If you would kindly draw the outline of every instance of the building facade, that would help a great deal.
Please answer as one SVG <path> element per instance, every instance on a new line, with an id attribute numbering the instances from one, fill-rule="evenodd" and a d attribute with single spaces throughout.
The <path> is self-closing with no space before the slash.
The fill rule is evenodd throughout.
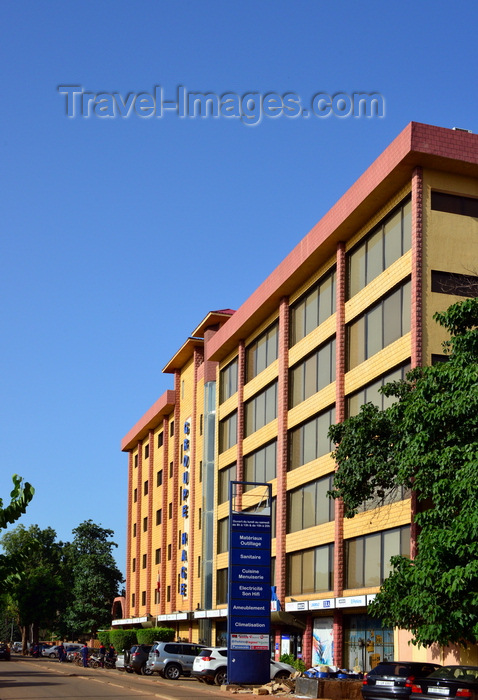
<path id="1" fill-rule="evenodd" d="M 330 663 L 366 671 L 383 658 L 411 657 L 404 631 L 386 629 L 367 615 L 367 606 L 390 571 L 390 556 L 415 553 L 414 495 L 403 491 L 384 501 L 378 497 L 353 519 L 344 519 L 342 505 L 327 498 L 335 467 L 327 434 L 330 426 L 357 412 L 362 404 L 370 401 L 384 407 L 387 400 L 377 391 L 385 382 L 404 377 L 409 368 L 441 360 L 444 332 L 432 319 L 433 313 L 470 294 L 470 283 L 478 274 L 478 135 L 411 122 L 336 204 L 236 312 L 230 310 L 209 314 L 163 371 L 174 373 L 174 390 L 165 393 L 123 440 L 122 449 L 129 454 L 127 618 L 174 623 L 179 637 L 221 645 L 225 640 L 227 615 L 229 480 L 271 482 L 273 491 L 272 578 L 279 604 L 272 613 L 272 651 L 300 654 L 308 664 Z M 251 507 L 260 499 L 259 489 L 249 489 L 246 498 Z"/>

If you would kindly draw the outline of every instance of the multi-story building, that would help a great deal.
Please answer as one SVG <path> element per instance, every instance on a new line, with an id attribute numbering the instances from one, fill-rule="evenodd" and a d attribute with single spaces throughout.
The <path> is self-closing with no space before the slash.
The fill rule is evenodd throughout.
<path id="1" fill-rule="evenodd" d="M 441 359 L 444 331 L 431 320 L 434 312 L 469 294 L 470 278 L 478 277 L 478 135 L 411 122 L 238 310 L 210 313 L 164 370 L 175 375 L 174 390 L 166 392 L 124 439 L 121 448 L 129 453 L 127 617 L 165 620 L 176 625 L 178 636 L 215 643 L 224 643 L 227 618 L 229 480 L 271 482 L 273 491 L 273 581 L 281 609 L 272 613 L 272 649 L 302 654 L 307 664 L 326 661 L 366 670 L 383 658 L 411 655 L 404 631 L 386 629 L 367 615 L 367 606 L 390 570 L 390 556 L 415 552 L 414 495 L 403 491 L 386 501 L 369 502 L 354 519 L 344 519 L 341 504 L 327 498 L 335 467 L 327 434 L 330 425 L 358 412 L 360 404 L 371 401 L 383 407 L 387 399 L 377 391 L 387 381 L 404 376 L 409 368 Z M 258 489 L 246 491 L 250 504 L 259 498 Z M 155 593 L 159 571 L 160 589 Z"/>

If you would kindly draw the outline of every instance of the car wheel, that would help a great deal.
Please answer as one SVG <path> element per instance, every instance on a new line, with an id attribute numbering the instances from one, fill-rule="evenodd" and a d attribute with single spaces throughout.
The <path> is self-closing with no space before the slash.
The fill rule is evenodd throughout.
<path id="1" fill-rule="evenodd" d="M 142 675 L 147 675 L 149 676 L 153 674 L 153 673 L 150 667 L 146 666 L 146 664 L 143 664 L 142 668 L 141 666 L 141 671 Z"/>
<path id="2" fill-rule="evenodd" d="M 181 672 L 181 668 L 176 664 L 168 664 L 164 670 L 164 674 L 165 678 L 172 680 L 176 680 L 180 678 Z"/>
<path id="3" fill-rule="evenodd" d="M 57 658 L 57 654 L 54 652 L 49 654 L 49 658 L 52 659 Z"/>
<path id="4" fill-rule="evenodd" d="M 133 669 L 129 667 L 125 667 L 126 672 L 129 673 L 133 673 Z"/>
<path id="5" fill-rule="evenodd" d="M 227 681 L 227 669 L 225 668 L 220 668 L 216 673 L 214 680 L 215 684 L 219 686 L 224 685 Z"/>
<path id="6" fill-rule="evenodd" d="M 280 671 L 274 676 L 274 680 L 282 680 L 287 679 L 290 677 L 290 673 L 286 671 Z"/>

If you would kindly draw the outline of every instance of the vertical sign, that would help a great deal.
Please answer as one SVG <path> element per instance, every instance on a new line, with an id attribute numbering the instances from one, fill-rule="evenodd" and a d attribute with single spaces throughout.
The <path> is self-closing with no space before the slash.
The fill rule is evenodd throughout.
<path id="1" fill-rule="evenodd" d="M 191 421 L 189 419 L 185 421 L 183 428 L 184 437 L 183 442 L 183 467 L 182 482 L 181 515 L 183 519 L 183 526 L 181 534 L 181 546 L 180 595 L 184 598 L 188 598 L 188 587 L 187 583 L 188 573 L 188 547 L 189 525 L 189 500 L 190 462 L 191 440 Z"/>
<path id="2" fill-rule="evenodd" d="M 234 510 L 235 496 L 235 489 L 251 482 L 232 482 L 230 487 L 228 627 L 228 683 L 262 683 L 270 681 L 270 657 L 271 557 L 271 484 L 253 484 L 254 487 L 261 486 L 266 490 L 267 496 L 259 505 L 245 511 Z M 244 502 L 245 496 L 244 492 L 241 498 Z"/>

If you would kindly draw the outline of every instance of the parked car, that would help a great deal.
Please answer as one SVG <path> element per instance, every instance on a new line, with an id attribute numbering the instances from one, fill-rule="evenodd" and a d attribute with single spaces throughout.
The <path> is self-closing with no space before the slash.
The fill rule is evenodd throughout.
<path id="1" fill-rule="evenodd" d="M 11 658 L 10 651 L 8 644 L 2 643 L 0 643 L 0 659 L 7 660 L 8 662 Z"/>
<path id="2" fill-rule="evenodd" d="M 151 675 L 150 673 L 146 668 L 146 663 L 148 660 L 149 654 L 152 648 L 152 645 L 139 644 L 137 645 L 133 645 L 124 655 L 124 664 L 125 670 L 139 674 Z"/>
<path id="3" fill-rule="evenodd" d="M 22 642 L 16 641 L 12 643 L 11 651 L 13 651 L 15 653 L 21 653 L 22 649 Z"/>
<path id="4" fill-rule="evenodd" d="M 364 700 L 408 700 L 412 688 L 412 684 L 417 677 L 426 677 L 434 671 L 440 668 L 439 664 L 428 663 L 424 662 L 417 662 L 381 661 L 366 676 L 363 681 L 362 694 Z"/>
<path id="5" fill-rule="evenodd" d="M 123 671 L 127 670 L 125 668 L 125 656 L 124 652 L 117 654 L 115 666 L 117 670 Z"/>
<path id="6" fill-rule="evenodd" d="M 46 646 L 41 649 L 41 655 L 50 658 L 58 658 L 58 651 L 59 645 L 52 646 Z M 64 648 L 67 655 L 71 652 L 80 650 L 82 645 L 78 644 L 63 644 Z"/>
<path id="7" fill-rule="evenodd" d="M 452 665 L 448 665 L 440 668 L 424 678 L 417 678 L 413 684 L 410 700 L 425 700 L 430 698 L 434 700 L 438 698 L 478 698 L 478 666 Z"/>
<path id="8" fill-rule="evenodd" d="M 194 659 L 191 675 L 199 680 L 209 683 L 216 683 L 216 685 L 222 685 L 226 683 L 227 677 L 227 648 L 224 647 L 204 648 Z M 288 678 L 296 669 L 291 665 L 270 659 L 270 678 L 277 680 Z"/>
<path id="9" fill-rule="evenodd" d="M 171 680 L 176 680 L 182 675 L 190 677 L 195 657 L 204 649 L 203 645 L 181 642 L 155 642 L 150 652 L 145 671 L 147 674 L 157 673 Z"/>

